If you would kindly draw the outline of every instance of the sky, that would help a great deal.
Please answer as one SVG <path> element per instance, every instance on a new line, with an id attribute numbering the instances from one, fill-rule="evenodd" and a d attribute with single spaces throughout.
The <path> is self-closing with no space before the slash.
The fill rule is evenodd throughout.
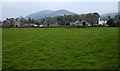
<path id="1" fill-rule="evenodd" d="M 0 10 L 1 8 L 0 15 L 0 20 L 4 20 L 6 18 L 15 17 L 13 18 L 21 16 L 26 16 L 32 13 L 34 13 L 44 10 L 51 10 L 55 11 L 61 9 L 65 9 L 72 12 L 80 14 L 83 13 L 98 12 L 99 14 L 110 13 L 117 12 L 118 10 L 118 1 L 116 0 L 108 0 L 110 1 L 106 0 L 102 1 L 103 0 L 99 1 L 101 0 L 94 0 L 90 1 L 86 0 L 83 1 L 83 0 L 82 1 L 78 0 L 80 1 L 76 0 L 51 0 L 52 1 L 48 0 L 50 1 L 44 0 L 39 1 L 37 0 L 28 0 L 30 1 L 26 0 L 4 0 L 4 2 L 3 0 L 1 4 L 0 2 Z"/>
<path id="2" fill-rule="evenodd" d="M 118 2 L 120 0 L 2 0 L 2 2 Z"/>

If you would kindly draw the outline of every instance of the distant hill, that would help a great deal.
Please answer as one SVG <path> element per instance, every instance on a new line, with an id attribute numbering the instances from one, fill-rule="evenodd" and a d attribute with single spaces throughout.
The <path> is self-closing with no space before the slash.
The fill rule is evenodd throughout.
<path id="1" fill-rule="evenodd" d="M 49 10 L 45 10 L 43 11 L 42 11 L 35 13 L 29 15 L 24 18 L 28 19 L 30 16 L 30 18 L 35 19 L 39 19 L 44 17 L 48 14 L 53 13 L 53 11 Z"/>
<path id="2" fill-rule="evenodd" d="M 113 17 L 114 17 L 119 13 L 116 12 L 114 13 L 107 13 L 99 15 L 102 17 L 100 18 L 108 18 L 108 16 Z"/>
<path id="3" fill-rule="evenodd" d="M 60 10 L 55 11 L 47 10 L 42 11 L 35 13 L 31 14 L 25 17 L 27 20 L 30 16 L 30 18 L 38 20 L 39 19 L 46 17 L 58 16 L 62 16 L 66 14 L 67 15 L 72 15 L 77 14 L 63 9 Z"/>
<path id="4" fill-rule="evenodd" d="M 59 9 L 61 10 L 54 11 L 48 10 L 44 10 L 39 12 L 33 13 L 25 17 L 27 20 L 29 17 L 36 20 L 46 17 L 50 17 L 57 16 L 69 15 L 73 15 L 77 14 L 64 9 Z M 107 13 L 99 15 L 102 17 L 100 18 L 108 18 L 108 16 L 113 17 L 114 17 L 119 13 L 116 12 L 114 13 Z"/>

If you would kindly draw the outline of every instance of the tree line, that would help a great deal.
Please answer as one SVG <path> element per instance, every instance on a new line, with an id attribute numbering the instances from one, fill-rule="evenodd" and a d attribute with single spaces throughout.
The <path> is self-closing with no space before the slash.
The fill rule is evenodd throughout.
<path id="1" fill-rule="evenodd" d="M 109 20 L 108 18 L 107 24 L 111 27 L 119 27 L 120 25 L 120 14 L 116 15 L 116 16 L 112 18 L 109 16 L 108 15 Z"/>
<path id="2" fill-rule="evenodd" d="M 92 25 L 93 27 L 96 23 L 97 25 L 100 17 L 99 13 L 96 12 L 94 13 L 83 14 L 77 15 L 68 15 L 60 16 L 52 17 L 48 17 L 42 18 L 38 20 L 31 19 L 30 16 L 28 19 L 22 18 L 20 19 L 23 24 L 26 23 L 34 23 L 38 25 L 51 24 L 56 23 L 60 26 L 69 26 L 70 24 L 70 22 L 74 22 L 79 20 L 80 21 L 84 20 L 85 21 L 86 21 Z M 120 26 L 119 22 L 120 24 L 120 15 L 117 15 L 113 18 L 112 18 L 109 16 L 107 20 L 107 24 L 111 27 L 113 27 Z"/>

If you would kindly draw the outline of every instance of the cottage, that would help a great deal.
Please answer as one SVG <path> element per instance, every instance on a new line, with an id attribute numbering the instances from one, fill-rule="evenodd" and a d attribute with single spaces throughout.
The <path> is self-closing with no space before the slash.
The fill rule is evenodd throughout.
<path id="1" fill-rule="evenodd" d="M 43 26 L 48 27 L 58 27 L 59 26 L 56 20 L 56 18 L 46 17 L 44 23 L 43 21 Z"/>
<path id="2" fill-rule="evenodd" d="M 82 21 L 77 21 L 73 23 L 75 24 L 73 25 L 78 26 L 83 26 L 83 25 Z"/>
<path id="3" fill-rule="evenodd" d="M 98 23 L 99 25 L 108 26 L 107 24 L 107 20 L 99 18 L 99 22 Z"/>
<path id="4" fill-rule="evenodd" d="M 56 23 L 52 23 L 54 24 L 46 24 L 52 27 L 55 27 L 60 26 Z"/>
<path id="5" fill-rule="evenodd" d="M 41 24 L 37 25 L 37 27 L 47 27 L 47 25 L 45 24 Z"/>
<path id="6" fill-rule="evenodd" d="M 37 27 L 37 25 L 33 23 L 28 23 L 21 25 L 21 27 Z"/>
<path id="7" fill-rule="evenodd" d="M 6 20 L 4 21 L 3 22 L 2 28 L 3 27 L 7 27 L 5 28 L 10 27 L 11 23 L 10 20 Z"/>
<path id="8" fill-rule="evenodd" d="M 21 27 L 21 24 L 20 19 L 16 18 L 18 19 L 15 19 L 15 23 L 14 27 Z"/>
<path id="9" fill-rule="evenodd" d="M 80 21 L 78 20 L 74 22 L 70 22 L 70 26 L 76 27 L 74 26 L 78 27 L 89 26 L 91 26 L 90 23 L 89 23 L 86 21 Z"/>
<path id="10" fill-rule="evenodd" d="M 21 23 L 19 19 L 17 17 L 16 19 L 12 18 L 7 18 L 7 19 L 3 21 L 3 23 L 2 27 L 21 27 Z"/>
<path id="11" fill-rule="evenodd" d="M 88 26 L 92 26 L 90 23 L 84 20 L 82 21 L 83 25 Z"/>
<path id="12" fill-rule="evenodd" d="M 82 22 L 78 20 L 79 21 L 71 22 L 70 21 L 70 26 L 74 27 L 79 26 L 83 26 Z"/>

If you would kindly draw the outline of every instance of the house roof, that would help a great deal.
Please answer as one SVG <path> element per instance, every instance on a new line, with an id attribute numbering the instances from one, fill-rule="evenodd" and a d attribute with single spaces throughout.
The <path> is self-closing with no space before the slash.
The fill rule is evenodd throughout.
<path id="1" fill-rule="evenodd" d="M 80 21 L 75 21 L 74 24 L 82 24 L 82 22 Z"/>

